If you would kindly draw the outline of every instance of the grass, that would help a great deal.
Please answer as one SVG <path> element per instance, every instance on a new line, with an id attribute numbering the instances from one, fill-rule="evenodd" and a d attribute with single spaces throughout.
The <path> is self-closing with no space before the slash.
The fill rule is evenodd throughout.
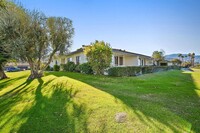
<path id="1" fill-rule="evenodd" d="M 31 81 L 26 81 L 29 71 L 22 72 L 7 73 L 10 79 L 0 81 L 0 132 L 4 133 L 11 132 L 29 133 L 42 132 L 42 133 L 49 132 L 69 133 L 70 132 L 113 132 L 153 132 L 200 132 L 200 71 L 196 70 L 193 72 L 172 71 L 153 74 L 149 74 L 137 77 L 125 77 L 119 78 L 100 76 L 85 75 L 77 73 L 57 72 L 47 72 L 45 77 Z M 115 115 L 120 112 L 127 112 L 127 120 L 123 123 L 117 123 L 115 120 Z"/>

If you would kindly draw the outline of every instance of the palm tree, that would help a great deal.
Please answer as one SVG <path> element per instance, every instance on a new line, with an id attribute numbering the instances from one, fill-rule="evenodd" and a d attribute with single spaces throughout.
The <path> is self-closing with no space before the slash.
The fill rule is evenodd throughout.
<path id="1" fill-rule="evenodd" d="M 185 55 L 184 58 L 185 56 L 185 63 L 187 61 L 187 57 L 189 56 Z"/>
<path id="2" fill-rule="evenodd" d="M 179 60 L 181 60 L 182 54 L 180 54 L 182 53 L 178 54 Z"/>
<path id="3" fill-rule="evenodd" d="M 190 57 L 191 65 L 194 66 L 195 53 L 189 53 L 188 56 Z"/>
<path id="4" fill-rule="evenodd" d="M 184 61 L 184 55 L 181 56 L 182 62 Z"/>
<path id="5" fill-rule="evenodd" d="M 195 53 L 192 53 L 191 56 L 192 66 L 194 66 Z"/>

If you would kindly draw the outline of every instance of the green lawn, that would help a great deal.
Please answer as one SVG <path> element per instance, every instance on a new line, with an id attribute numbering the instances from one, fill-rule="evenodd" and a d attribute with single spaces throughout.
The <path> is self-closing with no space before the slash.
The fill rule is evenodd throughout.
<path id="1" fill-rule="evenodd" d="M 115 78 L 102 76 L 82 75 L 84 74 L 61 72 L 47 72 L 45 77 L 31 81 L 26 81 L 29 71 L 9 73 L 6 74 L 11 78 L 0 81 L 0 132 L 5 133 L 14 132 L 25 133 L 43 133 L 50 132 L 54 133 L 87 132 L 104 132 L 114 133 L 151 132 L 153 133 L 158 132 L 200 132 L 200 71 L 196 70 L 195 72 L 190 72 L 172 71 L 153 74 L 149 74 L 137 77 L 124 77 Z M 121 112 L 127 112 L 127 120 L 123 123 L 117 123 L 115 120 L 115 114 Z"/>

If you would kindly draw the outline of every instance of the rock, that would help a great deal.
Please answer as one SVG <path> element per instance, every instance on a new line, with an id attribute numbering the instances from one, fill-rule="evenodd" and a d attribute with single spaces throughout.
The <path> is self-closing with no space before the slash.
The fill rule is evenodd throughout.
<path id="1" fill-rule="evenodd" d="M 117 123 L 121 123 L 125 122 L 127 118 L 127 114 L 124 112 L 119 112 L 121 113 L 117 113 L 115 116 L 115 119 Z"/>

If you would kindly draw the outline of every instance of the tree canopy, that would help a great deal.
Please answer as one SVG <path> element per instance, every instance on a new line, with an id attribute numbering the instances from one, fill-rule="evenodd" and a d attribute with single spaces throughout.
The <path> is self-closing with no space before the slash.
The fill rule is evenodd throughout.
<path id="1" fill-rule="evenodd" d="M 5 9 L 6 7 L 6 1 L 4 0 L 0 0 L 0 8 L 1 8 Z"/>
<path id="2" fill-rule="evenodd" d="M 157 66 L 159 62 L 163 60 L 164 60 L 164 54 L 165 54 L 164 50 L 159 50 L 161 51 L 154 51 L 152 55 L 153 58 L 156 63 L 157 61 Z"/>
<path id="3" fill-rule="evenodd" d="M 36 10 L 31 11 L 19 6 L 16 7 L 21 10 L 15 10 L 15 8 L 10 8 L 6 13 L 2 12 L 2 16 L 0 26 L 1 27 L 0 32 L 1 35 L 0 40 L 3 40 L 4 46 L 9 47 L 13 57 L 29 63 L 31 70 L 31 74 L 28 79 L 40 78 L 39 77 L 43 76 L 43 71 L 47 68 L 56 52 L 63 53 L 72 45 L 72 38 L 74 33 L 74 29 L 71 20 L 67 18 L 63 17 L 48 17 L 43 13 Z"/>
<path id="4" fill-rule="evenodd" d="M 90 45 L 85 47 L 84 50 L 84 52 L 90 65 L 91 65 L 94 72 L 98 75 L 103 75 L 104 73 L 104 69 L 108 68 L 109 67 L 112 60 L 112 49 L 109 44 L 103 41 L 95 41 L 95 42 L 90 44 Z"/>
<path id="5" fill-rule="evenodd" d="M 9 15 L 9 11 L 11 11 L 14 13 L 10 15 L 16 14 L 15 13 L 20 11 L 14 3 L 10 2 L 8 2 L 3 0 L 1 1 L 0 2 L 0 33 L 1 33 L 0 36 L 0 79 L 2 79 L 7 78 L 6 74 L 4 72 L 4 66 L 11 58 L 11 49 L 13 49 L 9 47 L 8 43 L 10 42 L 8 42 L 10 35 L 9 37 L 7 33 L 10 29 L 11 31 L 11 26 L 10 28 L 9 23 L 11 23 L 11 21 L 10 19 L 6 20 L 7 16 Z M 8 28 L 6 29 L 4 29 L 7 24 Z M 5 22 L 8 21 L 8 23 Z"/>

